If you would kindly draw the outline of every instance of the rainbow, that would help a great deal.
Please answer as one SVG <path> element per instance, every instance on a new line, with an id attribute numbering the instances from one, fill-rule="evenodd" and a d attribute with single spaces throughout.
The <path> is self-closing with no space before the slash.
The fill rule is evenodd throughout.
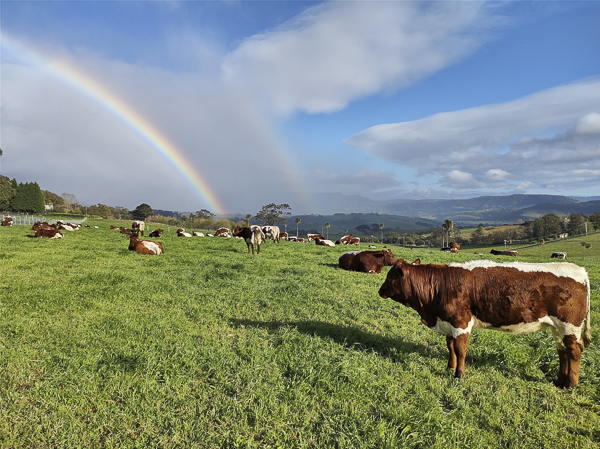
<path id="1" fill-rule="evenodd" d="M 55 60 L 49 60 L 4 34 L 0 34 L 1 46 L 26 59 L 52 76 L 70 85 L 107 110 L 124 123 L 140 137 L 176 171 L 185 179 L 201 201 L 207 204 L 208 209 L 218 215 L 225 215 L 225 209 L 209 186 L 177 147 L 164 136 L 159 129 L 151 123 L 130 105 L 126 103 L 106 87 L 82 71 L 63 61 Z"/>

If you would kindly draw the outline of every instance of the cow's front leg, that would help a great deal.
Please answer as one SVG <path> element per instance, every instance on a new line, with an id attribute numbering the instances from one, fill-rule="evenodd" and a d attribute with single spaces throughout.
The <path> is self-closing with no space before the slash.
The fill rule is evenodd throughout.
<path id="1" fill-rule="evenodd" d="M 454 346 L 454 339 L 452 336 L 448 335 L 446 337 L 447 346 L 449 353 L 448 368 L 451 369 L 456 369 L 457 365 L 457 359 Z"/>
<path id="2" fill-rule="evenodd" d="M 460 378 L 464 378 L 466 374 L 465 365 L 465 359 L 468 345 L 469 333 L 463 333 L 454 338 L 454 349 L 457 359 L 457 365 L 455 375 L 455 377 Z"/>

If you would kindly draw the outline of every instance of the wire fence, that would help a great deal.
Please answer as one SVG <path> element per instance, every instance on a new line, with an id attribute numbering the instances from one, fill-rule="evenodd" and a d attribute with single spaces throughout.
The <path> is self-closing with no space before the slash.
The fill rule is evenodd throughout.
<path id="1" fill-rule="evenodd" d="M 22 225 L 31 226 L 37 222 L 47 222 L 50 224 L 56 223 L 57 221 L 61 221 L 75 223 L 81 223 L 87 220 L 87 217 L 78 220 L 68 219 L 52 218 L 48 218 L 43 216 L 25 215 L 9 215 L 1 214 L 2 219 L 0 221 L 4 221 L 5 218 L 10 217 L 13 221 L 13 225 Z"/>

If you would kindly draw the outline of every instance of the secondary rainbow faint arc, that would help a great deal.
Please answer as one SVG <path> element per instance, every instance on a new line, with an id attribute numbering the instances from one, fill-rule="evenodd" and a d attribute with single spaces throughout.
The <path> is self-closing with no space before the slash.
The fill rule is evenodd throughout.
<path id="1" fill-rule="evenodd" d="M 21 56 L 26 56 L 28 60 L 60 80 L 64 81 L 98 103 L 126 124 L 155 150 L 190 184 L 201 200 L 207 203 L 209 208 L 218 215 L 223 215 L 226 211 L 208 185 L 176 146 L 172 143 L 154 126 L 136 110 L 94 79 L 83 72 L 62 61 L 45 59 L 36 52 L 26 48 L 12 39 L 1 33 L 1 45 Z"/>

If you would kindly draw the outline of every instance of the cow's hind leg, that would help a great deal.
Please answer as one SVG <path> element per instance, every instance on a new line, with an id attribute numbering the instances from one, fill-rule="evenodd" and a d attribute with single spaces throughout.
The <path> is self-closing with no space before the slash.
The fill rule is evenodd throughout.
<path id="1" fill-rule="evenodd" d="M 575 335 L 571 334 L 563 337 L 563 342 L 565 347 L 567 371 L 567 376 L 563 386 L 569 388 L 578 385 L 579 379 L 579 374 L 581 355 L 583 348 L 582 344 L 578 343 Z"/>
<path id="2" fill-rule="evenodd" d="M 552 332 L 556 343 L 559 356 L 559 370 L 557 379 L 555 383 L 558 387 L 563 387 L 567 388 L 575 386 L 578 384 L 580 364 L 581 355 L 583 347 L 577 340 L 576 335 L 571 334 L 565 335 L 560 331 L 552 326 Z"/>
<path id="3" fill-rule="evenodd" d="M 448 335 L 446 338 L 447 346 L 449 353 L 448 368 L 451 369 L 456 369 L 457 363 L 457 357 L 455 352 L 454 343 L 454 339 L 452 336 Z"/>
<path id="4" fill-rule="evenodd" d="M 454 349 L 457 359 L 457 365 L 455 373 L 455 377 L 460 378 L 464 378 L 466 374 L 465 365 L 465 359 L 468 345 L 469 333 L 464 333 L 459 335 L 454 338 Z"/>

